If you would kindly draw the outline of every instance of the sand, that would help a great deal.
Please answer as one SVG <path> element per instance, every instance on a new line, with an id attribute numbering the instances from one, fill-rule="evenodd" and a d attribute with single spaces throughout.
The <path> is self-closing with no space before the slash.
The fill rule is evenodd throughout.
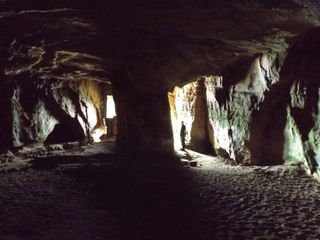
<path id="1" fill-rule="evenodd" d="M 110 149 L 112 145 L 97 144 L 70 150 L 56 149 L 47 154 L 43 151 L 44 164 L 32 165 L 32 160 L 22 168 L 16 167 L 0 173 L 0 239 L 12 240 L 21 239 L 147 239 L 196 239 L 320 239 L 320 184 L 305 174 L 301 169 L 291 166 L 257 167 L 246 167 L 226 165 L 223 159 L 202 155 L 191 151 L 179 153 L 182 159 L 197 161 L 197 167 L 167 165 L 138 163 L 118 164 L 119 157 L 115 157 Z M 25 161 L 21 156 L 9 163 L 15 164 Z M 47 165 L 48 159 L 56 164 Z M 30 160 L 32 156 L 25 157 Z"/>

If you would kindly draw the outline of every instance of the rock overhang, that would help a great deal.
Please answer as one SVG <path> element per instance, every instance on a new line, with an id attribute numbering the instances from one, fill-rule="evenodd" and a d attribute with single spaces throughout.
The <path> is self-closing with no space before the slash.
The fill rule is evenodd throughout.
<path id="1" fill-rule="evenodd" d="M 21 75 L 23 78 L 57 80 L 89 80 L 109 82 L 108 73 L 106 66 L 106 61 L 98 54 L 99 48 L 95 48 L 99 39 L 99 32 L 95 25 L 95 23 L 86 18 L 78 11 L 70 9 L 55 9 L 51 10 L 32 10 L 16 12 L 10 12 L 0 13 L 0 24 L 3 34 L 0 40 L 2 56 L 3 72 L 8 79 L 18 79 Z"/>

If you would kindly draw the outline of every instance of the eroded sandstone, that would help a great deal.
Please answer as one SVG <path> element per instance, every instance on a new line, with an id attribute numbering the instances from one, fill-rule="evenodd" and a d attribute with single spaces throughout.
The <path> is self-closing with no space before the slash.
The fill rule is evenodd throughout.
<path id="1" fill-rule="evenodd" d="M 0 45 L 2 69 L 1 76 L 1 109 L 8 117 L 1 117 L 1 146 L 17 146 L 33 142 L 55 142 L 91 139 L 91 135 L 103 128 L 104 100 L 103 89 L 110 90 L 113 85 L 118 115 L 118 147 L 124 151 L 130 150 L 158 152 L 173 152 L 173 138 L 170 125 L 167 92 L 178 86 L 182 86 L 201 77 L 201 81 L 188 93 L 190 102 L 176 107 L 176 126 L 183 118 L 192 119 L 187 124 L 191 144 L 199 149 L 213 148 L 240 163 L 253 164 L 274 164 L 283 163 L 284 149 L 290 149 L 292 145 L 282 133 L 285 128 L 287 133 L 294 132 L 293 145 L 301 145 L 297 132 L 305 131 L 291 126 L 298 118 L 295 109 L 287 109 L 288 96 L 278 76 L 287 49 L 292 46 L 300 35 L 320 24 L 317 14 L 318 2 L 288 0 L 279 2 L 257 1 L 206 1 L 180 0 L 160 2 L 128 1 L 97 1 L 95 5 L 88 2 L 57 1 L 44 5 L 32 0 L 17 6 L 17 0 L 2 3 L 4 11 L 0 13 L 0 24 L 2 31 L 8 33 L 1 37 Z M 280 93 L 279 102 L 273 97 Z M 178 100 L 180 93 L 175 93 Z M 307 133 L 302 133 L 304 140 Z"/>

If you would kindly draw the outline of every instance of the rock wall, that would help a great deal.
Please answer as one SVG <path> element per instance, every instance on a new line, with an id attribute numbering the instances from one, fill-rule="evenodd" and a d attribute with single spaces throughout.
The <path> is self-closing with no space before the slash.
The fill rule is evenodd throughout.
<path id="1" fill-rule="evenodd" d="M 319 67 L 320 65 L 320 56 L 318 43 L 320 39 L 320 27 L 306 33 L 289 52 L 280 76 L 283 81 L 282 89 L 286 92 L 287 105 L 283 107 L 286 115 L 285 136 L 285 141 L 283 158 L 288 162 L 297 164 L 302 163 L 310 173 L 319 179 L 320 175 L 320 117 L 319 113 L 320 101 L 320 81 L 319 83 L 320 75 Z"/>
<path id="2" fill-rule="evenodd" d="M 303 35 L 292 48 L 288 49 L 288 54 L 272 54 L 256 55 L 251 58 L 244 59 L 228 67 L 224 72 L 222 77 L 207 76 L 202 77 L 200 81 L 189 84 L 181 88 L 176 88 L 171 97 L 171 109 L 175 109 L 175 119 L 188 119 L 187 126 L 189 132 L 199 132 L 199 125 L 202 130 L 201 134 L 194 134 L 194 140 L 201 135 L 203 139 L 207 137 L 218 154 L 231 158 L 237 163 L 262 165 L 285 164 L 294 164 L 303 165 L 309 173 L 319 178 L 320 174 L 320 81 L 318 41 L 320 40 L 320 28 L 316 28 Z M 203 106 L 207 107 L 208 119 L 210 124 L 203 124 L 206 111 L 203 110 Z M 199 105 L 205 95 L 206 101 Z M 193 137 L 191 133 L 190 144 L 192 145 Z M 174 125 L 177 130 L 177 122 Z"/>
<path id="3" fill-rule="evenodd" d="M 89 0 L 84 3 L 72 0 L 40 4 L 38 0 L 11 0 L 3 1 L 0 16 L 0 27 L 3 33 L 0 39 L 1 70 L 0 75 L 0 107 L 7 117 L 0 116 L 0 135 L 1 145 L 19 145 L 35 141 L 45 141 L 50 142 L 83 139 L 93 130 L 97 132 L 102 123 L 98 94 L 90 95 L 87 87 L 96 93 L 100 90 L 89 81 L 100 82 L 114 81 L 116 85 L 118 110 L 121 114 L 119 121 L 119 146 L 153 151 L 162 148 L 166 151 L 172 151 L 172 134 L 170 130 L 168 103 L 166 97 L 167 91 L 177 85 L 181 86 L 202 75 L 220 75 L 227 65 L 234 64 L 223 75 L 224 89 L 211 89 L 214 83 L 206 82 L 192 91 L 195 96 L 190 106 L 196 110 L 186 120 L 191 142 L 195 146 L 203 146 L 209 136 L 216 149 L 224 149 L 229 156 L 236 158 L 237 152 L 248 137 L 248 131 L 256 141 L 251 141 L 247 148 L 253 148 L 255 143 L 260 144 L 252 154 L 252 159 L 261 159 L 265 133 L 260 130 L 259 121 L 250 120 L 256 109 L 248 106 L 258 105 L 263 98 L 267 83 L 257 81 L 256 85 L 251 85 L 250 79 L 239 72 L 248 73 L 248 68 L 254 60 L 250 56 L 263 52 L 284 52 L 298 35 L 320 24 L 318 17 L 311 14 L 317 12 L 318 4 L 312 4 L 305 0 L 268 1 L 262 0 L 252 1 L 235 0 L 229 1 L 186 0 L 162 1 L 126 1 L 100 0 L 93 5 Z M 123 84 L 109 77 L 109 72 L 118 71 L 112 67 L 120 65 L 126 70 L 128 77 L 122 78 Z M 206 111 L 206 98 L 211 99 L 207 105 L 215 104 L 217 110 Z M 251 121 L 256 131 L 248 130 L 247 122 Z M 271 135 L 266 143 L 273 143 Z M 269 122 L 261 117 L 262 124 Z M 211 96 L 212 91 L 217 91 L 217 95 Z M 247 110 L 239 110 L 243 104 Z M 267 75 L 261 67 L 261 74 Z M 284 123 L 280 121 L 279 130 Z M 89 83 L 83 84 L 84 79 Z M 240 62 L 234 65 L 235 60 Z"/>
<path id="4" fill-rule="evenodd" d="M 1 128 L 1 134 L 3 137 L 9 137 L 10 141 L 1 142 L 1 147 L 15 147 L 35 142 L 58 143 L 58 142 L 79 141 L 91 140 L 92 134 L 96 128 L 103 129 L 103 115 L 104 111 L 103 104 L 104 99 L 103 88 L 104 84 L 91 81 L 55 81 L 41 80 L 37 79 L 33 80 L 15 78 L 15 84 L 7 84 L 7 95 L 1 97 L 9 104 L 2 106 L 2 109 L 8 113 L 6 125 Z"/>
<path id="5" fill-rule="evenodd" d="M 262 158 L 261 152 L 265 152 L 265 131 L 260 129 L 257 119 L 260 111 L 264 104 L 267 94 L 270 90 L 279 80 L 279 72 L 282 60 L 279 55 L 273 54 L 260 54 L 235 63 L 227 68 L 222 77 L 206 76 L 202 77 L 196 82 L 187 85 L 182 88 L 175 88 L 175 107 L 177 116 L 183 119 L 188 119 L 187 128 L 190 133 L 190 146 L 196 146 L 197 151 L 203 151 L 200 146 L 206 146 L 207 142 L 211 141 L 211 147 L 219 154 L 234 159 L 237 163 L 248 164 L 274 164 L 268 158 Z M 269 117 L 269 113 L 263 112 L 262 120 Z M 263 129 L 267 129 L 267 125 L 263 125 Z M 282 160 L 277 159 L 276 163 Z M 258 139 L 259 134 L 262 136 Z"/>
<path id="6" fill-rule="evenodd" d="M 282 60 L 282 57 L 274 54 L 267 54 L 263 55 L 256 55 L 235 64 L 226 69 L 223 75 L 222 83 L 217 86 L 215 77 L 206 79 L 207 88 L 208 104 L 211 123 L 215 132 L 213 141 L 218 151 L 226 151 L 228 155 L 238 163 L 249 164 L 271 164 L 280 162 L 279 158 L 274 159 L 272 152 L 264 151 L 274 139 L 266 144 L 268 126 L 262 123 L 271 116 L 268 112 L 262 111 L 266 102 L 268 102 L 267 95 L 279 80 L 279 73 Z M 272 145 L 271 150 L 280 148 Z"/>

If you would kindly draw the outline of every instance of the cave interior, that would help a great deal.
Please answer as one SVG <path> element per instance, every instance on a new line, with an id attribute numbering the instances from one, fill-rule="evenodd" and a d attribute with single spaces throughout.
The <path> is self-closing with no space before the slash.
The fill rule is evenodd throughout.
<path id="1" fill-rule="evenodd" d="M 214 174 L 205 159 L 220 159 L 227 167 L 234 166 L 250 169 L 263 169 L 277 167 L 297 171 L 292 181 L 314 181 L 315 187 L 320 177 L 320 48 L 320 1 L 288 0 L 277 1 L 253 0 L 208 1 L 204 0 L 94 1 L 55 0 L 50 3 L 36 0 L 6 0 L 0 2 L 0 59 L 1 63 L 0 80 L 0 151 L 1 168 L 3 173 L 30 171 L 41 180 L 45 176 L 50 176 L 52 169 L 63 168 L 63 172 L 77 180 L 91 178 L 95 199 L 91 201 L 96 206 L 99 198 L 104 205 L 115 204 L 117 224 L 125 228 L 115 230 L 121 239 L 224 239 L 261 239 L 252 237 L 260 228 L 242 236 L 237 228 L 230 236 L 226 227 L 220 232 L 213 226 L 203 235 L 199 234 L 203 225 L 192 231 L 194 223 L 190 216 L 202 222 L 201 208 L 194 195 L 198 193 L 199 180 L 189 168 L 204 169 L 202 174 Z M 8 239 L 47 239 L 32 227 L 24 228 L 13 237 L 15 224 L 3 225 L 0 216 L 0 230 Z M 277 232 L 269 239 L 320 239 L 320 231 L 302 233 L 288 228 L 293 235 Z M 185 122 L 187 150 L 181 152 L 180 131 L 181 121 Z M 87 232 L 95 231 L 108 240 L 106 230 L 88 229 L 82 239 L 95 239 Z M 77 239 L 76 235 L 61 231 L 60 239 Z M 158 209 L 159 201 L 167 203 Z M 22 238 L 25 230 L 28 238 Z M 8 177 L 4 175 L 3 186 Z M 133 210 L 137 205 L 140 212 Z M 320 212 L 316 217 L 320 222 Z M 218 219 L 211 224 L 217 225 Z M 184 196 L 191 202 L 186 202 Z"/>

